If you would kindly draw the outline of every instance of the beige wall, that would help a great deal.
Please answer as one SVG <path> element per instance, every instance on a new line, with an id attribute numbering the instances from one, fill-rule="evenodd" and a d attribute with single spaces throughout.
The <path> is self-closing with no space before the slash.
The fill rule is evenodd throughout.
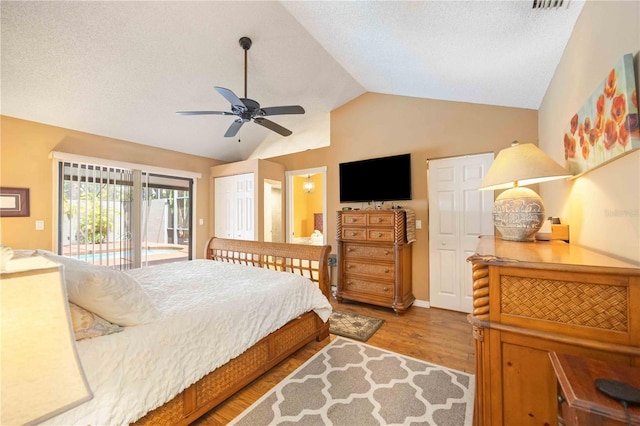
<path id="1" fill-rule="evenodd" d="M 637 88 L 638 82 L 640 39 L 640 1 L 587 1 L 579 18 L 539 110 L 539 146 L 560 163 L 564 164 L 563 138 L 565 127 L 573 115 L 593 93 L 625 53 L 633 53 Z M 592 171 L 572 181 L 556 181 L 540 185 L 540 191 L 549 213 L 562 218 L 570 225 L 571 242 L 640 263 L 640 149 L 630 154 Z"/>
<path id="2" fill-rule="evenodd" d="M 17 187 L 25 187 L 30 189 L 30 217 L 21 218 L 0 218 L 0 240 L 2 244 L 18 248 L 40 248 L 54 250 L 55 238 L 54 210 L 56 203 L 53 197 L 55 181 L 52 160 L 48 158 L 51 151 L 59 151 L 80 155 L 201 173 L 202 178 L 197 180 L 197 196 L 196 217 L 204 219 L 204 224 L 200 226 L 197 219 L 194 225 L 196 256 L 202 257 L 202 248 L 212 231 L 209 227 L 209 170 L 211 166 L 222 163 L 219 161 L 90 134 L 9 117 L 1 116 L 0 182 L 2 186 Z M 35 220 L 45 220 L 45 231 L 35 231 Z"/>
<path id="3" fill-rule="evenodd" d="M 429 300 L 428 257 L 427 159 L 498 151 L 508 146 L 512 140 L 537 143 L 537 112 L 532 110 L 443 101 L 370 93 L 366 93 L 332 112 L 331 121 L 331 145 L 325 148 L 269 159 L 285 165 L 286 171 L 327 166 L 327 240 L 335 252 L 336 211 L 342 207 L 339 202 L 338 163 L 343 162 L 406 153 L 412 153 L 412 184 L 413 200 L 399 204 L 415 211 L 418 219 L 422 220 L 423 228 L 417 231 L 417 240 L 413 248 L 413 287 L 415 296 L 420 300 Z"/>

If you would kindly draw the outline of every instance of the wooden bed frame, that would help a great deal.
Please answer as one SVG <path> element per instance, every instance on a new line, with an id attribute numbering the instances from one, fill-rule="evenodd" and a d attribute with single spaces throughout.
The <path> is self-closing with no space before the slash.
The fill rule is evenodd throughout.
<path id="1" fill-rule="evenodd" d="M 329 336 L 329 322 L 324 323 L 312 310 L 300 316 L 264 338 L 239 356 L 213 371 L 158 408 L 151 411 L 133 424 L 138 425 L 187 425 L 215 407 L 274 366 L 314 339 L 320 341 Z M 205 246 L 205 258 L 278 270 L 303 275 L 319 285 L 320 289 L 327 298 L 331 295 L 328 268 L 328 257 L 331 247 L 327 245 L 320 246 L 211 238 Z"/>

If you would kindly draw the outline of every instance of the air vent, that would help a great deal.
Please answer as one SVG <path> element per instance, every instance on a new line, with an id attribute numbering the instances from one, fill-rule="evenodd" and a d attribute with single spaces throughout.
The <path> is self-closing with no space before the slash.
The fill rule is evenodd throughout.
<path id="1" fill-rule="evenodd" d="M 564 5 L 565 1 L 563 0 L 533 0 L 533 9 L 558 9 Z"/>

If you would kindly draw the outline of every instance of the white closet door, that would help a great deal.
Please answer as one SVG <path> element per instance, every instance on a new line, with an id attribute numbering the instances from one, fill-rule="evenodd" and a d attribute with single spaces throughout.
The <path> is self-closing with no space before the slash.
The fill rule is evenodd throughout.
<path id="1" fill-rule="evenodd" d="M 215 236 L 225 238 L 255 240 L 254 183 L 254 173 L 236 175 L 214 178 L 215 216 Z"/>
<path id="2" fill-rule="evenodd" d="M 477 155 L 430 160 L 428 176 L 429 212 L 430 306 L 471 313 L 473 306 L 471 265 L 465 260 L 474 253 L 480 235 L 493 235 L 494 231 L 492 216 L 493 191 L 478 191 L 477 189 L 493 160 L 493 154 Z"/>
<path id="3" fill-rule="evenodd" d="M 237 175 L 235 197 L 236 207 L 235 216 L 236 214 L 235 239 L 251 240 L 255 240 L 254 229 L 255 217 L 254 206 L 254 173 Z"/>

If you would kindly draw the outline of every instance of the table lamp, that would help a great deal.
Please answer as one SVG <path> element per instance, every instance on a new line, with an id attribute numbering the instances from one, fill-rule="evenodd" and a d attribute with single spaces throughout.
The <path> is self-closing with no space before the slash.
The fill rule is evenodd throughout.
<path id="1" fill-rule="evenodd" d="M 61 266 L 40 257 L 32 256 L 4 262 L 4 270 L 0 270 L 1 290 L 1 403 L 0 424 L 7 425 L 37 424 L 93 398 L 77 355 L 74 336 L 71 325 L 67 298 L 62 277 Z M 6 258 L 6 249 L 0 256 Z"/>
<path id="2" fill-rule="evenodd" d="M 510 147 L 500 151 L 485 176 L 478 190 L 488 190 L 507 189 L 496 198 L 493 209 L 494 226 L 501 232 L 503 240 L 520 241 L 533 241 L 535 235 L 541 228 L 546 218 L 544 205 L 539 195 L 535 191 L 521 186 L 570 177 L 571 174 L 536 146 L 530 143 L 520 145 L 516 140 Z"/>

